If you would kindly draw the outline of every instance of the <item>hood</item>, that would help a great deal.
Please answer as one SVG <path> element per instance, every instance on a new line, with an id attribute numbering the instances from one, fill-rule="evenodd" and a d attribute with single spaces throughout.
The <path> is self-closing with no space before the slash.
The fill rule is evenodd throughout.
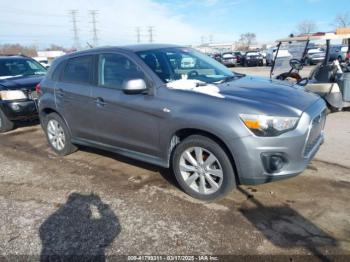
<path id="1" fill-rule="evenodd" d="M 0 88 L 3 87 L 6 89 L 16 89 L 35 90 L 35 86 L 42 80 L 44 76 L 42 75 L 33 75 L 29 76 L 22 76 L 10 78 L 2 79 L 0 79 Z"/>
<path id="2" fill-rule="evenodd" d="M 267 108 L 268 107 L 273 108 L 274 111 L 279 108 L 283 111 L 292 111 L 299 115 L 319 99 L 319 96 L 306 91 L 301 86 L 294 86 L 284 81 L 272 80 L 264 78 L 246 76 L 239 79 L 224 83 L 218 85 L 221 95 L 228 99 L 238 100 L 244 102 L 244 101 L 262 105 Z"/>

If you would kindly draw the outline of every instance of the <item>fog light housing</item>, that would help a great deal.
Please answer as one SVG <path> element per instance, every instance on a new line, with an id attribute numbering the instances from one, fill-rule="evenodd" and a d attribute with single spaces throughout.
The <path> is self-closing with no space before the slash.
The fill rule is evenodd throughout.
<path id="1" fill-rule="evenodd" d="M 280 171 L 285 165 L 287 162 L 287 161 L 283 153 L 262 153 L 261 157 L 262 159 L 263 164 L 266 171 L 266 172 L 271 173 L 276 173 Z"/>
<path id="2" fill-rule="evenodd" d="M 13 110 L 15 111 L 19 111 L 21 108 L 17 103 L 13 103 L 10 105 Z"/>

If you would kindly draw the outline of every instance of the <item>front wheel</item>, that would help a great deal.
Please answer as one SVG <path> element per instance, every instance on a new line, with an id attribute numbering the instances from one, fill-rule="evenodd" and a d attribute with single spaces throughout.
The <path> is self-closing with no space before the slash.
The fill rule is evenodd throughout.
<path id="1" fill-rule="evenodd" d="M 63 120 L 59 115 L 55 113 L 51 113 L 46 117 L 44 126 L 47 139 L 50 146 L 56 154 L 63 156 L 68 155 L 76 151 L 77 149 L 71 142 L 71 136 L 67 126 Z"/>
<path id="2" fill-rule="evenodd" d="M 7 118 L 5 114 L 3 113 L 1 109 L 0 110 L 0 133 L 4 133 L 14 129 L 15 125 L 14 122 L 13 122 Z"/>
<path id="3" fill-rule="evenodd" d="M 195 198 L 208 201 L 220 198 L 229 193 L 236 185 L 235 176 L 233 168 L 229 158 L 221 146 L 212 140 L 206 137 L 198 135 L 194 135 L 187 138 L 178 145 L 175 149 L 172 160 L 172 167 L 176 178 L 183 191 Z"/>

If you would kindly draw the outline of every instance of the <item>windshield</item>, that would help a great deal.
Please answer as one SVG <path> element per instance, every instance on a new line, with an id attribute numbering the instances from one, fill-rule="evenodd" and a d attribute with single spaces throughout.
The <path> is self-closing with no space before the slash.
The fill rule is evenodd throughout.
<path id="1" fill-rule="evenodd" d="M 150 68 L 154 72 L 156 73 L 163 82 L 167 83 L 186 78 L 187 79 L 193 79 L 208 83 L 212 83 L 235 77 L 234 73 L 224 66 L 208 56 L 189 48 L 170 48 L 142 51 L 137 53 Z"/>
<path id="2" fill-rule="evenodd" d="M 35 61 L 30 59 L 20 58 L 7 58 L 5 59 L 0 59 L 0 78 L 9 77 L 19 76 L 38 75 L 42 75 L 46 74 L 46 69 L 39 63 Z"/>
<path id="3" fill-rule="evenodd" d="M 291 67 L 289 63 L 290 59 L 296 59 L 301 60 L 303 56 L 307 42 L 303 42 L 294 42 L 282 43 L 279 50 L 278 49 L 277 59 L 276 56 L 277 51 L 273 53 L 273 59 L 275 59 L 276 57 L 274 68 L 272 75 L 277 76 L 281 74 L 289 71 Z"/>

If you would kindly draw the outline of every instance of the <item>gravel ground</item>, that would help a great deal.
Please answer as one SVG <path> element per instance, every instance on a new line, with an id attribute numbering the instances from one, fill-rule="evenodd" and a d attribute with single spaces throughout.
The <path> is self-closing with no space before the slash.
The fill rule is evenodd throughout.
<path id="1" fill-rule="evenodd" d="M 189 197 L 180 191 L 170 173 L 166 170 L 95 149 L 84 148 L 67 157 L 56 157 L 49 148 L 41 129 L 38 125 L 26 126 L 0 136 L 0 255 L 10 257 L 14 255 L 30 255 L 36 258 L 42 255 L 95 255 L 97 260 L 110 255 L 211 255 L 284 255 L 288 258 L 300 258 L 299 255 L 311 255 L 306 257 L 325 260 L 333 255 L 350 255 L 350 162 L 348 151 L 350 144 L 350 111 L 329 115 L 326 127 L 327 139 L 321 150 L 305 172 L 289 180 L 257 186 L 242 186 L 220 201 L 209 203 L 200 202 Z"/>

